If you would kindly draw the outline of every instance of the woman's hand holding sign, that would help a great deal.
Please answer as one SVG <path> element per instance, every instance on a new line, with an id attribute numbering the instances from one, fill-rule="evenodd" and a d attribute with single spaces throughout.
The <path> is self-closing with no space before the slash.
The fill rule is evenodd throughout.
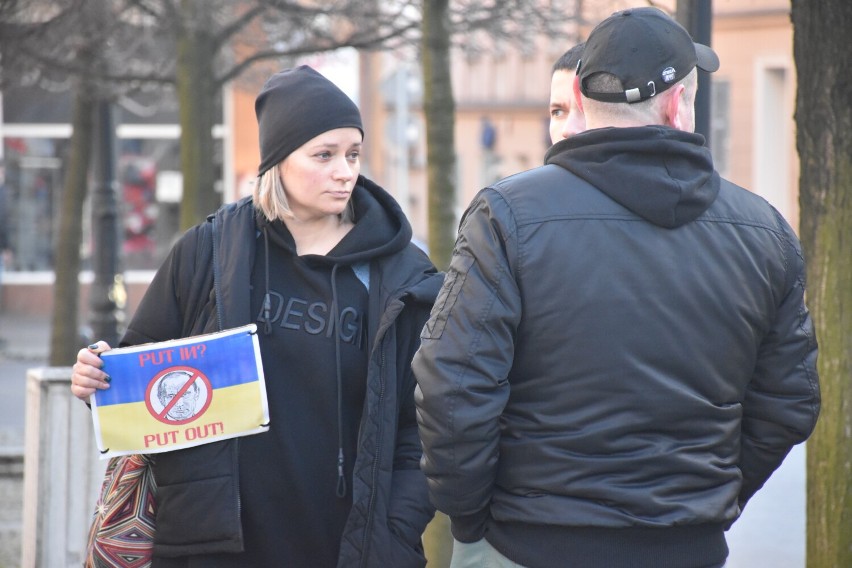
<path id="1" fill-rule="evenodd" d="M 111 377 L 101 370 L 103 363 L 99 355 L 112 349 L 105 341 L 101 341 L 80 350 L 77 355 L 77 361 L 74 365 L 71 380 L 72 384 L 71 388 L 73 395 L 87 403 L 90 396 L 97 390 L 104 390 L 108 388 Z"/>

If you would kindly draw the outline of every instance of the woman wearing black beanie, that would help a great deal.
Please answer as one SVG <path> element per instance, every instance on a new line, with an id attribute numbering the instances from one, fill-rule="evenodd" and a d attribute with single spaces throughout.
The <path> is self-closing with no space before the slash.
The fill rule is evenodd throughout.
<path id="1" fill-rule="evenodd" d="M 306 65 L 275 74 L 266 82 L 255 102 L 260 134 L 261 165 L 253 196 L 228 204 L 182 237 L 150 285 L 120 344 L 128 345 L 186 337 L 257 322 L 271 418 L 269 432 L 156 455 L 153 466 L 158 488 L 153 567 L 350 566 L 373 567 L 424 567 L 421 533 L 434 513 L 419 465 L 421 454 L 413 402 L 414 379 L 409 366 L 442 279 L 426 255 L 411 242 L 412 231 L 397 202 L 382 188 L 359 174 L 363 127 L 357 106 L 330 81 Z M 72 379 L 72 392 L 84 401 L 97 389 L 109 388 L 97 354 L 110 348 L 100 341 L 95 349 L 80 350 Z"/>

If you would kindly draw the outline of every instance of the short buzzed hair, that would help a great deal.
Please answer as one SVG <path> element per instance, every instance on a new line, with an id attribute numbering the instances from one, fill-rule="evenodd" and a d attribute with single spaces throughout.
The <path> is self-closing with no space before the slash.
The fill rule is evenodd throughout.
<path id="1" fill-rule="evenodd" d="M 553 65 L 551 73 L 552 74 L 558 71 L 566 71 L 575 72 L 583 51 L 586 42 L 582 42 L 567 50 Z"/>
<path id="2" fill-rule="evenodd" d="M 644 120 L 649 124 L 656 124 L 662 111 L 663 97 L 654 97 L 635 103 L 609 102 L 602 102 L 582 96 L 584 108 L 587 115 L 604 114 L 609 117 L 631 118 Z M 621 80 L 609 73 L 600 72 L 592 75 L 587 79 L 587 84 L 592 86 L 597 92 L 614 93 L 623 92 L 623 86 Z M 676 82 L 675 85 L 682 83 L 688 92 L 693 93 L 697 88 L 697 69 L 693 68 L 682 80 Z"/>

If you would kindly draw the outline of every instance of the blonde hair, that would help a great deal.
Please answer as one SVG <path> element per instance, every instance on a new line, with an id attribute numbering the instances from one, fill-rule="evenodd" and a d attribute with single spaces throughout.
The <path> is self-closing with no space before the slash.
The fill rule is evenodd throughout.
<path id="1" fill-rule="evenodd" d="M 254 205 L 265 217 L 269 221 L 295 217 L 290 207 L 277 164 L 260 175 L 256 181 L 253 191 L 253 197 Z M 354 208 L 351 195 L 345 209 L 340 215 L 341 222 L 354 222 Z"/>

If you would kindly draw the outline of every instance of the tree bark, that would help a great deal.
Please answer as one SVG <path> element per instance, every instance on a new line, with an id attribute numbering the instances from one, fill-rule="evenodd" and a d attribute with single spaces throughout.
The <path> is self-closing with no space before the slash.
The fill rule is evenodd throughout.
<path id="1" fill-rule="evenodd" d="M 82 213 L 87 191 L 87 181 L 90 163 L 94 123 L 94 102 L 89 95 L 91 89 L 81 85 L 76 93 L 70 148 L 71 155 L 64 179 L 59 227 L 54 245 L 55 259 L 55 282 L 53 290 L 53 304 L 49 364 L 53 366 L 68 366 L 72 364 L 81 345 L 78 333 L 79 299 L 80 244 L 82 240 Z"/>
<path id="2" fill-rule="evenodd" d="M 424 95 L 423 105 L 426 122 L 428 207 L 429 247 L 430 257 L 439 269 L 446 269 L 449 265 L 455 238 L 456 226 L 455 208 L 456 202 L 456 170 L 454 137 L 455 109 L 451 78 L 450 59 L 450 29 L 448 0 L 423 0 L 423 17 L 422 48 Z"/>
<path id="3" fill-rule="evenodd" d="M 852 83 L 849 73 L 852 60 L 847 31 L 852 27 L 852 4 L 845 0 L 828 0 L 821 2 L 793 0 L 794 54 L 798 78 L 796 106 L 797 144 L 800 160 L 800 186 L 801 236 L 807 262 L 808 300 L 815 324 L 820 350 L 818 364 L 822 395 L 822 414 L 807 447 L 807 567 L 812 568 L 835 566 L 852 566 L 852 398 L 852 257 L 849 244 L 852 240 Z"/>
<path id="4" fill-rule="evenodd" d="M 449 6 L 448 0 L 422 0 L 422 33 L 421 46 L 424 93 L 423 102 L 426 125 L 428 207 L 428 242 L 430 257 L 439 269 L 444 270 L 449 266 L 455 238 L 456 220 L 454 211 L 456 202 L 456 173 L 454 131 L 455 123 L 455 106 L 451 80 Z M 423 540 L 428 568 L 447 568 L 450 564 L 453 543 L 448 517 L 439 511 L 424 531 Z"/>
<path id="5" fill-rule="evenodd" d="M 222 202 L 221 194 L 215 191 L 215 181 L 220 178 L 215 172 L 214 148 L 212 128 L 215 122 L 217 88 L 214 78 L 214 63 L 217 52 L 211 32 L 216 28 L 209 21 L 210 11 L 201 0 L 181 0 L 182 15 L 177 47 L 176 85 L 179 104 L 181 169 L 183 174 L 183 194 L 180 209 L 181 232 L 204 220 L 207 215 L 215 211 Z"/>

